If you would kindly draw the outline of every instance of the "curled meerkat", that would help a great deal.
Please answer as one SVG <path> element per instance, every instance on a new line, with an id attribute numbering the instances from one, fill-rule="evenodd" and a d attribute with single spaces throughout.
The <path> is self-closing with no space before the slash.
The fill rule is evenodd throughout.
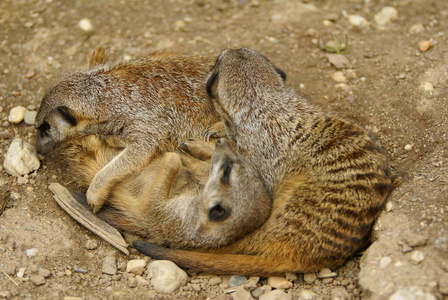
<path id="1" fill-rule="evenodd" d="M 378 145 L 363 128 L 342 119 L 328 116 L 309 104 L 283 83 L 286 75 L 258 52 L 244 48 L 237 50 L 225 50 L 218 58 L 207 83 L 207 90 L 222 121 L 225 131 L 236 146 L 236 153 L 246 160 L 253 166 L 267 191 L 273 198 L 272 212 L 269 218 L 262 226 L 238 240 L 218 249 L 191 251 L 169 249 L 144 241 L 135 241 L 134 245 L 139 251 L 156 259 L 169 259 L 180 266 L 207 272 L 226 274 L 266 275 L 290 272 L 313 272 L 325 267 L 335 268 L 368 243 L 372 225 L 386 204 L 387 197 L 393 187 L 386 156 Z"/>
<path id="2" fill-rule="evenodd" d="M 159 154 L 174 150 L 180 142 L 190 138 L 200 138 L 207 127 L 217 121 L 217 116 L 205 92 L 205 78 L 212 66 L 211 61 L 199 55 L 158 54 L 115 64 L 107 64 L 103 48 L 99 47 L 90 58 L 90 64 L 99 64 L 85 71 L 78 71 L 63 75 L 51 85 L 45 94 L 38 112 L 35 125 L 38 130 L 36 144 L 37 151 L 42 154 L 47 154 L 68 140 L 94 134 L 98 136 L 110 146 L 121 150 L 118 155 L 102 168 L 94 177 L 87 191 L 87 201 L 96 213 L 102 206 L 112 187 L 126 176 L 139 170 Z"/>
<path id="3" fill-rule="evenodd" d="M 205 249 L 223 246 L 245 235 L 263 224 L 270 214 L 271 201 L 260 182 L 253 184 L 254 171 L 234 153 L 226 139 L 220 139 L 215 143 L 193 140 L 186 141 L 179 146 L 179 152 L 168 152 L 156 157 L 140 171 L 127 176 L 109 190 L 109 197 L 103 209 L 98 212 L 98 216 L 116 228 L 137 235 L 155 243 L 173 248 L 192 249 L 198 248 Z M 113 148 L 96 136 L 92 135 L 70 141 L 63 150 L 72 173 L 81 174 L 77 179 L 78 184 L 87 187 L 98 171 L 118 154 L 119 150 Z"/>

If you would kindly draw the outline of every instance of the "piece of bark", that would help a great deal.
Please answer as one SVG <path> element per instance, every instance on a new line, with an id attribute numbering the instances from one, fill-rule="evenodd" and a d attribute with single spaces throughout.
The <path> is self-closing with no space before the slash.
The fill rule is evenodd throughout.
<path id="1" fill-rule="evenodd" d="M 127 255 L 130 253 L 127 249 L 128 244 L 124 240 L 118 230 L 114 228 L 104 221 L 93 214 L 93 212 L 77 201 L 67 189 L 58 183 L 51 183 L 49 187 L 54 194 L 54 198 L 61 207 L 72 217 L 81 224 L 94 233 L 121 251 Z"/>

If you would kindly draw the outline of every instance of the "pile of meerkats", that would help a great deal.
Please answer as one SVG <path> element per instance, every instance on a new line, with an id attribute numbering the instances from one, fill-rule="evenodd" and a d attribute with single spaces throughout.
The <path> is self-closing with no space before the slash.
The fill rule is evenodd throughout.
<path id="1" fill-rule="evenodd" d="M 310 104 L 284 83 L 287 75 L 261 54 L 248 48 L 223 50 L 215 62 L 201 56 L 162 53 L 115 64 L 108 62 L 103 48 L 99 47 L 90 55 L 90 69 L 65 74 L 50 86 L 43 98 L 36 120 L 38 152 L 45 155 L 57 150 L 66 162 L 80 189 L 86 190 L 84 200 L 99 217 L 118 229 L 139 236 L 132 246 L 155 259 L 168 259 L 182 267 L 219 274 L 266 275 L 290 272 L 313 272 L 324 267 L 335 268 L 368 244 L 372 226 L 384 207 L 394 182 L 389 169 L 386 155 L 365 129 L 340 118 L 330 116 Z"/>

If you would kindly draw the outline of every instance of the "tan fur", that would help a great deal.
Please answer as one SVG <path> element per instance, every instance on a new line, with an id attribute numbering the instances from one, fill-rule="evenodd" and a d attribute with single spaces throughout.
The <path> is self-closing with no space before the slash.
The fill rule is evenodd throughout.
<path id="1" fill-rule="evenodd" d="M 116 64 L 107 64 L 104 49 L 100 47 L 91 55 L 90 64 L 95 66 L 86 71 L 81 71 L 65 74 L 50 86 L 43 99 L 36 118 L 37 136 L 36 147 L 39 153 L 46 155 L 65 141 L 92 134 L 96 135 L 113 148 L 118 148 L 122 151 L 95 175 L 87 192 L 88 202 L 96 212 L 101 208 L 109 193 L 115 184 L 131 173 L 136 172 L 158 155 L 167 151 L 173 151 L 180 142 L 187 139 L 202 137 L 205 128 L 217 121 L 217 116 L 205 93 L 205 79 L 213 63 L 204 57 L 175 54 L 157 54 Z"/>
<path id="2" fill-rule="evenodd" d="M 154 258 L 171 260 L 180 266 L 215 273 L 259 275 L 289 272 L 312 272 L 324 267 L 334 268 L 341 265 L 345 260 L 367 244 L 373 222 L 377 219 L 384 206 L 392 185 L 386 157 L 378 145 L 372 140 L 364 129 L 347 121 L 326 115 L 309 104 L 284 84 L 284 73 L 273 65 L 262 55 L 249 49 L 225 50 L 219 57 L 207 83 L 207 89 L 222 120 L 228 136 L 235 142 L 237 154 L 253 165 L 267 190 L 274 198 L 272 212 L 266 223 L 237 241 L 221 248 L 197 252 L 169 249 L 141 241 L 133 243 L 140 251 Z"/>
<path id="3" fill-rule="evenodd" d="M 271 205 L 271 200 L 260 183 L 252 184 L 254 170 L 245 167 L 245 162 L 238 159 L 227 142 L 222 139 L 217 142 L 216 149 L 214 143 L 192 140 L 186 141 L 180 145 L 177 152 L 168 152 L 156 157 L 140 171 L 127 176 L 109 190 L 109 197 L 104 208 L 98 212 L 98 216 L 117 228 L 140 236 L 160 245 L 188 249 L 198 248 L 205 249 L 223 246 L 245 235 L 263 224 L 269 216 Z M 70 173 L 83 175 L 77 178 L 78 185 L 87 187 L 98 171 L 118 154 L 119 150 L 113 148 L 95 135 L 72 140 L 64 144 L 62 151 L 70 167 Z M 243 184 L 244 190 L 232 188 Z M 213 214 L 214 220 L 209 219 Z"/>

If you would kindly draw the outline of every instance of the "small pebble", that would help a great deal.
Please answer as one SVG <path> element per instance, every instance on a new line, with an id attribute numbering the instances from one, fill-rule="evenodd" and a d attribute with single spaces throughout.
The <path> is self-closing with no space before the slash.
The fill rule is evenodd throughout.
<path id="1" fill-rule="evenodd" d="M 411 256 L 411 262 L 415 263 L 413 264 L 418 264 L 424 260 L 425 256 L 423 252 L 417 250 L 412 252 L 410 258 Z"/>
<path id="2" fill-rule="evenodd" d="M 149 271 L 152 275 L 151 282 L 154 287 L 156 291 L 164 293 L 171 293 L 177 290 L 182 286 L 186 285 L 188 280 L 188 276 L 186 272 L 181 269 L 171 261 L 163 260 L 152 261 L 148 266 Z"/>
<path id="3" fill-rule="evenodd" d="M 361 28 L 368 27 L 370 24 L 365 18 L 359 15 L 349 15 L 348 18 L 348 22 L 352 25 Z"/>
<path id="4" fill-rule="evenodd" d="M 231 296 L 233 300 L 251 300 L 252 298 L 252 296 L 250 292 L 243 288 L 245 287 L 242 286 L 238 286 L 235 291 L 235 292 L 232 293 Z"/>
<path id="5" fill-rule="evenodd" d="M 292 300 L 292 295 L 286 293 L 282 290 L 273 290 L 264 294 L 259 297 L 260 300 Z"/>
<path id="6" fill-rule="evenodd" d="M 310 300 L 317 299 L 317 294 L 309 290 L 301 290 L 298 295 L 300 300 Z"/>
<path id="7" fill-rule="evenodd" d="M 324 278 L 332 278 L 337 276 L 337 274 L 336 272 L 332 272 L 329 268 L 322 268 L 317 275 L 317 278 L 323 279 Z"/>
<path id="8" fill-rule="evenodd" d="M 113 256 L 107 256 L 103 259 L 102 268 L 102 273 L 110 275 L 116 275 L 117 273 L 117 269 L 116 258 Z"/>
<path id="9" fill-rule="evenodd" d="M 17 273 L 17 277 L 22 278 L 23 278 L 25 274 L 26 268 L 19 268 Z M 7 273 L 12 275 L 13 274 L 14 274 L 15 267 L 12 267 L 13 270 L 11 271 L 10 269 L 8 273 L 8 270 Z M 39 275 L 41 275 L 40 273 Z"/>
<path id="10" fill-rule="evenodd" d="M 343 73 L 344 72 L 338 71 L 336 72 L 332 75 L 332 79 L 337 82 L 346 82 L 347 80 L 347 79 Z"/>
<path id="11" fill-rule="evenodd" d="M 434 87 L 432 83 L 428 82 L 424 82 L 422 85 L 422 88 L 426 91 L 433 91 L 434 89 Z"/>
<path id="12" fill-rule="evenodd" d="M 45 278 L 46 278 L 50 277 L 51 273 L 50 270 L 39 268 L 38 273 L 38 275 L 40 275 L 44 277 Z"/>
<path id="13" fill-rule="evenodd" d="M 8 120 L 10 123 L 17 124 L 23 121 L 27 110 L 24 106 L 17 106 L 13 108 L 12 108 L 9 113 Z"/>
<path id="14" fill-rule="evenodd" d="M 29 257 L 33 257 L 37 255 L 38 251 L 38 249 L 36 248 L 30 248 L 32 249 L 27 249 L 26 251 L 26 255 Z"/>
<path id="15" fill-rule="evenodd" d="M 418 47 L 420 51 L 424 52 L 428 50 L 434 46 L 434 43 L 433 42 L 428 40 L 423 40 L 425 41 L 421 41 L 418 43 Z"/>
<path id="16" fill-rule="evenodd" d="M 137 280 L 137 285 L 140 286 L 148 286 L 150 285 L 150 281 L 146 279 L 141 276 L 137 275 L 136 277 L 135 275 L 136 282 Z"/>
<path id="17" fill-rule="evenodd" d="M 350 62 L 344 55 L 340 54 L 327 54 L 326 56 L 330 63 L 339 69 L 349 69 L 353 68 L 352 64 Z"/>
<path id="18" fill-rule="evenodd" d="M 388 202 L 386 205 L 386 211 L 389 212 L 393 210 L 394 208 L 394 206 L 392 202 Z"/>
<path id="19" fill-rule="evenodd" d="M 304 274 L 304 279 L 305 283 L 309 284 L 313 284 L 316 280 L 317 279 L 317 275 L 314 273 L 308 273 Z"/>
<path id="20" fill-rule="evenodd" d="M 409 30 L 409 33 L 413 34 L 417 34 L 423 31 L 424 29 L 424 28 L 423 24 L 419 23 L 412 25 Z"/>
<path id="21" fill-rule="evenodd" d="M 298 280 L 299 279 L 296 273 L 294 273 L 288 272 L 290 273 L 286 273 L 285 276 L 286 279 L 293 282 Z"/>
<path id="22" fill-rule="evenodd" d="M 390 6 L 386 6 L 381 9 L 381 11 L 374 16 L 374 19 L 377 25 L 383 26 L 386 25 L 394 20 L 398 18 L 398 12 L 395 8 Z"/>
<path id="23" fill-rule="evenodd" d="M 35 76 L 35 74 L 36 74 L 34 70 L 31 70 L 25 74 L 25 78 L 29 79 Z"/>
<path id="24" fill-rule="evenodd" d="M 209 284 L 213 286 L 213 285 L 217 285 L 221 283 L 222 283 L 222 278 L 218 276 L 217 276 L 210 278 L 209 283 Z"/>
<path id="25" fill-rule="evenodd" d="M 272 289 L 272 287 L 268 285 L 264 285 L 261 287 L 259 287 L 253 290 L 251 293 L 253 297 L 258 299 L 260 296 L 271 291 Z"/>
<path id="26" fill-rule="evenodd" d="M 385 256 L 386 257 L 382 257 L 379 264 L 380 266 L 380 268 L 384 268 L 388 267 L 391 263 L 392 262 L 392 258 L 391 257 Z"/>
<path id="27" fill-rule="evenodd" d="M 84 268 L 78 267 L 74 267 L 73 270 L 77 273 L 88 273 L 88 270 Z"/>
<path id="28" fill-rule="evenodd" d="M 247 279 L 247 277 L 238 275 L 232 275 L 229 280 L 229 283 L 230 287 L 235 287 L 241 285 L 245 283 Z"/>
<path id="29" fill-rule="evenodd" d="M 85 248 L 88 250 L 94 250 L 98 248 L 98 241 L 93 239 L 89 239 L 86 243 Z"/>
<path id="30" fill-rule="evenodd" d="M 404 150 L 409 152 L 410 151 L 412 150 L 412 145 L 411 144 L 407 144 L 406 146 L 405 144 Z"/>
<path id="31" fill-rule="evenodd" d="M 408 245 L 405 243 L 403 243 L 402 246 L 402 251 L 403 253 L 407 253 L 412 251 L 412 248 Z"/>
<path id="32" fill-rule="evenodd" d="M 279 289 L 287 289 L 292 287 L 293 285 L 293 283 L 289 281 L 285 278 L 284 277 L 280 277 L 272 276 L 274 277 L 269 277 L 267 281 L 267 284 L 274 288 Z"/>
<path id="33" fill-rule="evenodd" d="M 126 272 L 135 274 L 136 275 L 142 275 L 145 269 L 146 265 L 146 261 L 144 260 L 131 260 L 127 262 Z"/>
<path id="34" fill-rule="evenodd" d="M 93 31 L 93 26 L 90 20 L 86 18 L 83 19 L 82 18 L 78 24 L 79 28 L 84 31 L 84 32 L 89 33 Z"/>
<path id="35" fill-rule="evenodd" d="M 411 247 L 417 247 L 426 245 L 428 238 L 425 236 L 420 234 L 414 233 L 412 234 L 410 234 L 405 237 L 406 243 Z"/>
<path id="36" fill-rule="evenodd" d="M 36 111 L 32 111 L 26 110 L 24 117 L 24 120 L 27 125 L 33 125 L 35 124 L 35 120 L 37 115 L 37 113 Z"/>
<path id="37" fill-rule="evenodd" d="M 128 286 L 129 288 L 133 288 L 137 287 L 138 283 L 136 278 L 134 277 L 129 277 L 128 280 Z"/>
<path id="38" fill-rule="evenodd" d="M 257 285 L 260 279 L 260 277 L 250 277 L 243 285 L 246 290 L 251 291 L 258 287 L 257 286 Z"/>
<path id="39" fill-rule="evenodd" d="M 29 276 L 31 277 L 29 278 L 32 283 L 36 286 L 40 286 L 46 283 L 46 279 L 43 276 L 39 275 L 31 275 L 33 276 Z"/>
<path id="40" fill-rule="evenodd" d="M 346 288 L 341 287 L 337 287 L 333 289 L 331 293 L 331 300 L 348 300 L 350 299 L 350 295 L 348 293 L 345 289 Z"/>

